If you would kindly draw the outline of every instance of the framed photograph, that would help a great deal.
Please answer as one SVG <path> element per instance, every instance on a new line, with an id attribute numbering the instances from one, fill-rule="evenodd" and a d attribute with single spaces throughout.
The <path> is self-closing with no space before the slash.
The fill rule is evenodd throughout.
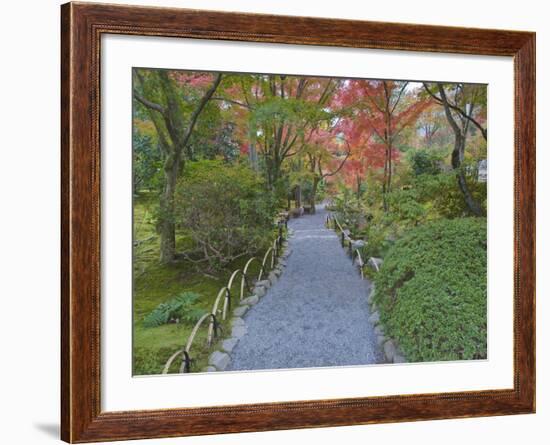
<path id="1" fill-rule="evenodd" d="M 70 443 L 529 413 L 535 412 L 535 33 L 523 32 L 69 2 L 61 7 L 62 27 L 62 246 L 62 439 Z"/>

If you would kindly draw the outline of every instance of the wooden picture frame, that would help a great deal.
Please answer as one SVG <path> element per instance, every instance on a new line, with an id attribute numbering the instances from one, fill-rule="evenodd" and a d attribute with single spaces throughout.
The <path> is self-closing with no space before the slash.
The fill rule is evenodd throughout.
<path id="1" fill-rule="evenodd" d="M 83 3 L 68 3 L 61 6 L 61 107 L 62 185 L 61 304 L 62 353 L 61 364 L 61 437 L 68 442 L 85 442 L 330 426 L 527 413 L 535 412 L 535 33 L 311 18 Z M 514 389 L 323 400 L 125 412 L 102 412 L 100 401 L 100 229 L 100 39 L 103 34 L 117 34 L 311 45 L 506 56 L 514 57 L 515 84 L 514 347 Z"/>

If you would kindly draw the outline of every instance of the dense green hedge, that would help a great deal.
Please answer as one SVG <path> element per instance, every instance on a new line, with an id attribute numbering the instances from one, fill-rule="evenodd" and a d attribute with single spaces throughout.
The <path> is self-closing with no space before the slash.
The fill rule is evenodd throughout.
<path id="1" fill-rule="evenodd" d="M 389 250 L 381 270 L 375 277 L 376 291 L 374 300 L 379 309 L 382 323 L 388 336 L 396 340 L 409 361 L 425 361 L 482 359 L 487 357 L 487 281 L 486 218 L 466 218 L 433 222 L 411 230 Z"/>

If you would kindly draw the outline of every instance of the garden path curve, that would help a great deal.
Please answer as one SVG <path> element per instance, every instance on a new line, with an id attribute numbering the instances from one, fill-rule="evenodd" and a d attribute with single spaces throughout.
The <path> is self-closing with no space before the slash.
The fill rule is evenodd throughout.
<path id="1" fill-rule="evenodd" d="M 287 261 L 287 265 L 281 276 L 258 303 L 244 316 L 247 332 L 231 353 L 231 362 L 226 370 L 243 370 L 362 365 L 383 362 L 383 354 L 377 344 L 373 326 L 369 320 L 370 312 L 367 300 L 370 283 L 367 279 L 363 280 L 342 247 L 335 232 L 325 228 L 326 210 L 318 205 L 317 213 L 290 220 L 288 225 L 294 232 L 288 241 L 292 252 Z"/>

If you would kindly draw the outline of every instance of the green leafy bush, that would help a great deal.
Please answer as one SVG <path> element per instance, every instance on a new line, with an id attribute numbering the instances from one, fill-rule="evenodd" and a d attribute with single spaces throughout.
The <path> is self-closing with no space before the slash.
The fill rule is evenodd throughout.
<path id="1" fill-rule="evenodd" d="M 388 200 L 390 211 L 390 216 L 393 220 L 397 221 L 402 225 L 414 226 L 417 225 L 427 217 L 427 212 L 425 206 L 420 201 L 420 197 L 418 191 L 414 188 L 392 191 L 388 196 Z"/>
<path id="2" fill-rule="evenodd" d="M 418 176 L 424 174 L 435 175 L 440 172 L 439 164 L 443 158 L 442 154 L 438 151 L 426 149 L 409 150 L 409 161 L 414 174 Z"/>
<path id="3" fill-rule="evenodd" d="M 198 294 L 191 292 L 184 292 L 174 298 L 164 303 L 159 304 L 155 309 L 144 318 L 143 323 L 145 327 L 156 327 L 177 320 L 182 321 L 195 322 L 206 312 L 193 306 L 199 298 Z"/>
<path id="4" fill-rule="evenodd" d="M 160 155 L 160 151 L 154 142 L 152 137 L 142 134 L 134 129 L 132 136 L 133 146 L 133 170 L 134 174 L 133 181 L 134 194 L 144 189 L 158 189 L 160 182 L 159 178 L 161 170 L 162 164 Z"/>
<path id="5" fill-rule="evenodd" d="M 196 250 L 185 253 L 189 259 L 203 263 L 211 270 L 219 269 L 239 257 L 250 254 L 262 249 L 272 239 L 271 232 L 273 228 L 276 209 L 276 198 L 266 190 L 263 182 L 257 173 L 245 164 L 231 164 L 216 160 L 190 162 L 186 168 L 183 176 L 178 183 L 175 196 L 175 220 L 177 227 L 192 238 Z"/>
<path id="6" fill-rule="evenodd" d="M 469 213 L 463 196 L 458 187 L 457 182 L 456 172 L 452 171 L 433 175 L 424 174 L 417 177 L 414 182 L 413 186 L 416 191 L 419 201 L 425 204 L 431 216 L 436 217 L 453 218 L 466 216 Z M 477 182 L 476 176 L 466 172 L 466 179 L 470 191 L 475 200 L 486 210 L 487 190 L 486 183 Z"/>
<path id="7" fill-rule="evenodd" d="M 364 237 L 367 241 L 365 245 L 361 249 L 361 256 L 366 261 L 371 257 L 384 257 L 386 253 L 393 244 L 390 228 L 377 224 L 371 224 L 364 232 Z"/>
<path id="8" fill-rule="evenodd" d="M 359 199 L 355 193 L 348 189 L 344 189 L 341 193 L 334 197 L 332 203 L 331 208 L 335 213 L 340 223 L 343 227 L 348 228 L 352 231 L 354 236 L 358 235 L 358 233 L 366 224 L 366 222 L 369 217 L 369 208 Z"/>
<path id="9" fill-rule="evenodd" d="M 432 222 L 411 230 L 391 248 L 385 258 L 381 271 L 375 276 L 376 292 L 374 300 L 379 309 L 381 320 L 389 337 L 395 338 L 409 361 L 429 361 L 482 359 L 487 357 L 487 283 L 486 218 L 465 218 Z"/>

